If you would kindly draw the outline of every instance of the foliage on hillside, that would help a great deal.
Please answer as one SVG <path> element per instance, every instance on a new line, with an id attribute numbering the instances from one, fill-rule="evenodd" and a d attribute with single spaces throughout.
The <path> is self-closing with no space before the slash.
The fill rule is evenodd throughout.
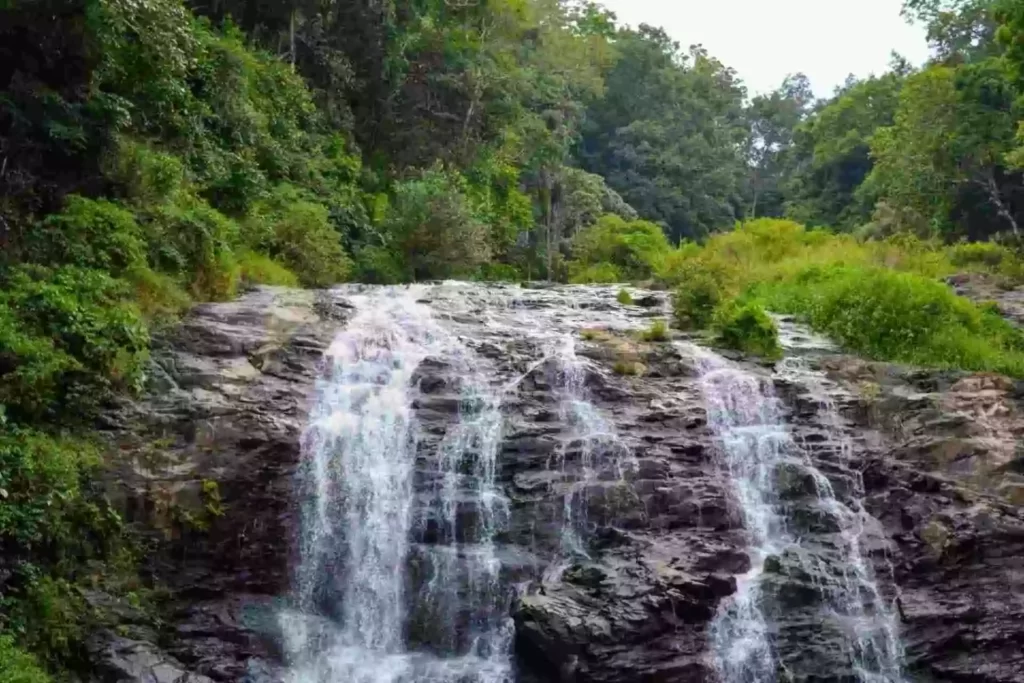
<path id="1" fill-rule="evenodd" d="M 677 287 L 675 305 L 677 325 L 685 329 L 701 329 L 724 317 L 728 311 L 754 305 L 778 313 L 791 313 L 846 347 L 873 358 L 906 362 L 926 366 L 1002 372 L 1017 377 L 1024 376 L 1024 334 L 1005 320 L 991 306 L 979 306 L 955 295 L 939 278 L 958 272 L 984 272 L 1008 284 L 1024 281 L 1024 262 L 1010 249 L 994 244 L 943 244 L 906 235 L 875 241 L 809 229 L 789 221 L 760 219 L 713 238 L 701 247 L 685 245 L 670 260 L 674 268 L 659 272 L 664 283 Z M 752 338 L 750 334 L 736 334 L 730 346 L 742 346 L 735 340 Z"/>

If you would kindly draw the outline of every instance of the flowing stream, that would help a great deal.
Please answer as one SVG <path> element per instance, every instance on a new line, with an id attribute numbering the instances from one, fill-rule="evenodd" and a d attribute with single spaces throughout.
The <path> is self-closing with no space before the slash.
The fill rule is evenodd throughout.
<path id="1" fill-rule="evenodd" d="M 350 297 L 358 312 L 336 339 L 327 354 L 327 367 L 306 439 L 305 512 L 297 584 L 298 609 L 282 617 L 292 667 L 289 674 L 293 683 L 406 683 L 421 682 L 498 683 L 511 680 L 508 596 L 501 589 L 492 538 L 503 517 L 502 500 L 495 484 L 495 461 L 501 430 L 500 403 L 478 376 L 472 355 L 436 322 L 427 307 L 417 302 L 424 288 L 378 288 L 371 294 Z M 430 517 L 432 544 L 412 544 L 418 524 L 414 510 L 418 436 L 414 405 L 416 369 L 428 358 L 458 365 L 465 380 L 457 418 L 431 460 L 433 486 L 423 514 Z M 425 579 L 410 591 L 407 566 L 416 557 Z M 416 648 L 410 647 L 411 615 L 427 622 Z M 461 529 L 459 515 L 467 506 L 474 510 L 472 529 Z"/>
<path id="2" fill-rule="evenodd" d="M 565 488 L 561 537 L 563 558 L 588 557 L 586 537 L 589 529 L 588 509 L 590 489 L 603 477 L 619 484 L 625 483 L 626 470 L 636 466 L 628 449 L 620 440 L 613 425 L 590 400 L 586 384 L 587 370 L 585 362 L 576 354 L 576 343 L 573 335 L 564 335 L 552 356 L 556 365 L 555 385 L 561 419 L 572 429 L 569 438 L 558 453 L 558 463 Z M 566 471 L 570 450 L 575 463 L 574 471 Z"/>
<path id="3" fill-rule="evenodd" d="M 853 484 L 842 501 L 828 478 L 815 466 L 806 449 L 793 440 L 769 379 L 744 370 L 711 352 L 695 346 L 681 345 L 683 351 L 696 359 L 711 428 L 717 436 L 723 466 L 733 486 L 733 494 L 749 538 L 750 570 L 738 579 L 737 593 L 723 604 L 711 626 L 711 640 L 716 667 L 725 683 L 767 683 L 784 677 L 779 672 L 814 676 L 814 671 L 790 671 L 773 645 L 773 636 L 787 616 L 775 579 L 782 574 L 789 580 L 806 580 L 813 593 L 811 617 L 804 627 L 835 630 L 839 636 L 828 641 L 843 649 L 835 661 L 846 661 L 853 679 L 867 683 L 898 683 L 903 680 L 902 654 L 894 612 L 880 592 L 869 560 L 862 549 L 862 538 L 869 524 L 878 524 L 860 506 L 863 485 L 857 473 L 847 468 L 844 480 Z M 830 426 L 840 463 L 849 460 L 849 442 L 841 436 L 839 413 L 824 386 L 824 379 L 798 360 L 787 359 L 780 364 L 778 375 L 812 391 L 823 423 Z M 827 551 L 815 546 L 811 534 L 805 532 L 800 514 L 825 521 L 830 530 Z"/>
<path id="4" fill-rule="evenodd" d="M 611 523 L 618 497 L 637 496 L 630 479 L 638 461 L 592 393 L 609 375 L 581 353 L 580 332 L 593 323 L 626 336 L 646 319 L 605 303 L 615 292 L 582 289 L 525 293 L 519 289 L 445 283 L 406 287 L 348 288 L 343 293 L 355 311 L 327 352 L 316 401 L 304 438 L 304 468 L 300 477 L 303 520 L 292 606 L 280 614 L 290 683 L 513 683 L 517 675 L 512 662 L 513 625 L 510 616 L 517 581 L 502 560 L 514 510 L 501 476 L 506 413 L 527 377 L 532 399 L 550 407 L 554 448 L 542 473 L 551 488 L 555 543 L 547 546 L 540 582 L 558 581 L 568 565 L 589 560 L 593 527 Z M 747 537 L 750 570 L 738 578 L 736 594 L 723 601 L 709 631 L 713 659 L 722 683 L 764 683 L 816 675 L 821 661 L 846 662 L 839 678 L 867 683 L 903 683 L 903 657 L 894 614 L 875 577 L 871 541 L 881 533 L 861 504 L 863 488 L 828 380 L 796 359 L 781 362 L 772 377 L 750 371 L 698 346 L 681 343 L 676 348 L 696 361 L 708 421 Z M 775 381 L 801 386 L 830 435 L 807 444 L 794 437 L 773 387 Z M 828 656 L 821 660 L 776 651 L 777 633 L 786 629 L 827 632 Z M 586 296 L 587 308 L 573 306 L 576 291 Z M 797 605 L 788 593 L 795 585 L 803 597 Z M 432 415 L 424 426 L 422 409 Z"/>

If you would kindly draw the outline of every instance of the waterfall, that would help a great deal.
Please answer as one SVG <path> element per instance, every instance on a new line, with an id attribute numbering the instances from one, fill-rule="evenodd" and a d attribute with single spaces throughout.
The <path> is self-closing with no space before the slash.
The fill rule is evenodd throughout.
<path id="1" fill-rule="evenodd" d="M 862 548 L 862 536 L 873 521 L 860 504 L 864 486 L 855 475 L 844 503 L 829 480 L 813 463 L 808 452 L 793 440 L 769 380 L 743 370 L 710 352 L 695 346 L 680 345 L 682 350 L 696 359 L 710 427 L 718 441 L 722 465 L 732 484 L 734 497 L 749 538 L 750 570 L 738 579 L 736 594 L 721 606 L 711 626 L 711 639 L 716 668 L 725 683 L 766 683 L 776 680 L 778 671 L 789 668 L 788 674 L 815 675 L 815 671 L 794 671 L 784 663 L 783 653 L 800 665 L 802 654 L 776 652 L 775 638 L 792 608 L 780 604 L 778 577 L 785 581 L 807 576 L 815 594 L 814 612 L 800 627 L 829 633 L 830 661 L 847 668 L 852 678 L 865 683 L 899 683 L 902 679 L 902 654 L 894 615 L 881 594 L 870 563 Z M 825 391 L 817 391 L 820 422 L 830 427 L 840 463 L 849 461 L 849 442 L 841 436 L 838 412 Z M 804 533 L 798 520 L 800 510 L 825 515 L 835 530 L 828 542 L 815 547 L 812 533 Z M 820 389 L 820 378 L 795 361 L 780 363 L 780 375 Z M 806 483 L 805 489 L 791 485 L 795 481 Z"/>
<path id="2" fill-rule="evenodd" d="M 603 477 L 613 477 L 611 486 L 625 484 L 626 469 L 634 468 L 636 464 L 629 450 L 618 437 L 614 426 L 591 401 L 586 385 L 587 369 L 583 360 L 576 354 L 576 341 L 572 334 L 565 334 L 556 343 L 554 350 L 544 354 L 556 361 L 555 393 L 558 403 L 560 418 L 569 428 L 568 440 L 558 452 L 558 464 L 566 491 L 564 495 L 561 541 L 562 555 L 588 558 L 586 539 L 589 523 L 590 490 Z M 577 463 L 575 472 L 567 469 L 570 448 Z"/>
<path id="3" fill-rule="evenodd" d="M 304 442 L 305 468 L 302 479 L 305 506 L 294 610 L 281 614 L 292 683 L 449 683 L 498 683 L 511 680 L 508 598 L 500 585 L 492 538 L 504 514 L 495 482 L 495 460 L 501 427 L 500 405 L 472 367 L 472 356 L 433 319 L 428 308 L 418 303 L 423 287 L 379 289 L 350 297 L 358 311 L 326 352 L 326 368 Z M 412 544 L 418 524 L 416 517 L 418 450 L 415 373 L 427 357 L 456 365 L 466 379 L 458 419 L 428 459 L 436 485 L 424 508 L 437 528 L 430 544 Z M 429 627 L 412 642 L 412 615 L 430 620 Z M 472 513 L 472 524 L 459 518 L 467 506 Z"/>
<path id="4" fill-rule="evenodd" d="M 879 524 L 863 507 L 864 485 L 860 469 L 848 466 L 853 457 L 851 440 L 844 435 L 838 408 L 833 397 L 834 387 L 829 387 L 824 374 L 811 370 L 803 359 L 793 357 L 781 361 L 777 373 L 807 390 L 816 405 L 820 422 L 830 428 L 833 438 L 830 444 L 837 452 L 838 460 L 833 466 L 839 468 L 850 489 L 842 501 L 829 479 L 806 461 L 820 506 L 836 521 L 840 531 L 836 545 L 839 561 L 826 566 L 818 562 L 817 573 L 828 577 L 823 586 L 825 608 L 844 628 L 847 657 L 858 680 L 868 683 L 894 683 L 902 680 L 903 647 L 900 640 L 896 612 L 882 594 L 871 563 L 864 553 L 863 542 L 868 533 L 884 536 Z"/>
<path id="5" fill-rule="evenodd" d="M 768 556 L 779 554 L 791 542 L 778 512 L 778 502 L 772 482 L 775 466 L 786 457 L 791 444 L 777 405 L 764 383 L 757 377 L 734 368 L 714 354 L 694 347 L 701 378 L 701 388 L 706 402 L 708 424 L 718 438 L 723 463 L 733 485 L 734 493 L 750 538 L 751 569 L 738 579 L 736 592 L 732 600 L 723 605 L 712 624 L 711 637 L 716 666 L 725 683 L 760 683 L 774 680 L 776 664 L 769 635 L 769 625 L 762 607 L 760 579 Z"/>

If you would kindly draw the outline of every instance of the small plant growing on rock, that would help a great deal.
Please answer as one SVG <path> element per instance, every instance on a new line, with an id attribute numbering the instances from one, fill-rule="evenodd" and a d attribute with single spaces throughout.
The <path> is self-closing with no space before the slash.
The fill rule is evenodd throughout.
<path id="1" fill-rule="evenodd" d="M 588 341 L 600 341 L 607 340 L 609 336 L 607 331 L 595 328 L 581 329 L 580 334 L 583 340 Z"/>
<path id="2" fill-rule="evenodd" d="M 665 321 L 660 319 L 654 321 L 650 328 L 642 332 L 641 339 L 646 342 L 663 342 L 669 339 L 668 327 Z"/>
<path id="3" fill-rule="evenodd" d="M 625 360 L 618 360 L 613 367 L 613 371 L 616 375 L 625 376 L 642 376 L 646 369 L 643 364 L 638 362 Z"/>
<path id="4" fill-rule="evenodd" d="M 759 304 L 753 303 L 741 304 L 730 304 L 720 308 L 715 315 L 714 325 L 719 343 L 726 347 L 769 359 L 774 359 L 783 355 L 779 341 L 778 330 L 774 322 Z"/>
<path id="5" fill-rule="evenodd" d="M 715 278 L 707 271 L 695 268 L 688 273 L 685 280 L 676 291 L 673 298 L 674 325 L 678 328 L 684 330 L 697 330 L 706 328 L 712 322 L 714 313 L 722 298 L 721 287 Z"/>
<path id="6" fill-rule="evenodd" d="M 625 289 L 620 289 L 616 297 L 618 302 L 622 305 L 632 305 L 634 302 L 630 292 Z"/>

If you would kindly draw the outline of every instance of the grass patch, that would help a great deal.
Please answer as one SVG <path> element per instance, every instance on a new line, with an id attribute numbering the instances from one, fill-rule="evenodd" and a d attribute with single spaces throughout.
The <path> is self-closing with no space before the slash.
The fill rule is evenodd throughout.
<path id="1" fill-rule="evenodd" d="M 636 361 L 620 360 L 613 365 L 613 371 L 616 375 L 623 376 L 641 376 L 645 373 L 646 367 L 641 363 Z"/>
<path id="2" fill-rule="evenodd" d="M 600 342 L 605 341 L 609 341 L 614 337 L 608 330 L 599 328 L 585 328 L 580 331 L 581 338 L 586 341 L 596 341 Z"/>
<path id="3" fill-rule="evenodd" d="M 247 251 L 240 255 L 238 261 L 242 282 L 249 284 L 260 284 L 280 286 L 295 287 L 299 285 L 299 277 L 286 267 L 269 257 L 252 251 Z"/>
<path id="4" fill-rule="evenodd" d="M 669 340 L 669 332 L 667 323 L 663 320 L 658 319 L 654 321 L 650 327 L 642 332 L 640 336 L 641 340 L 648 342 L 664 342 Z"/>
<path id="5" fill-rule="evenodd" d="M 732 303 L 721 307 L 716 313 L 713 325 L 719 343 L 725 347 L 738 350 L 767 359 L 776 359 L 782 355 L 777 326 L 760 305 L 752 301 L 744 304 Z"/>
<path id="6" fill-rule="evenodd" d="M 750 286 L 746 298 L 777 312 L 795 314 L 815 329 L 823 332 L 845 347 L 871 358 L 935 367 L 998 372 L 1017 377 L 1024 376 L 1024 334 L 1005 320 L 991 306 L 979 306 L 957 295 L 946 285 L 918 274 L 893 271 L 877 267 L 830 267 L 808 266 L 786 277 Z"/>

